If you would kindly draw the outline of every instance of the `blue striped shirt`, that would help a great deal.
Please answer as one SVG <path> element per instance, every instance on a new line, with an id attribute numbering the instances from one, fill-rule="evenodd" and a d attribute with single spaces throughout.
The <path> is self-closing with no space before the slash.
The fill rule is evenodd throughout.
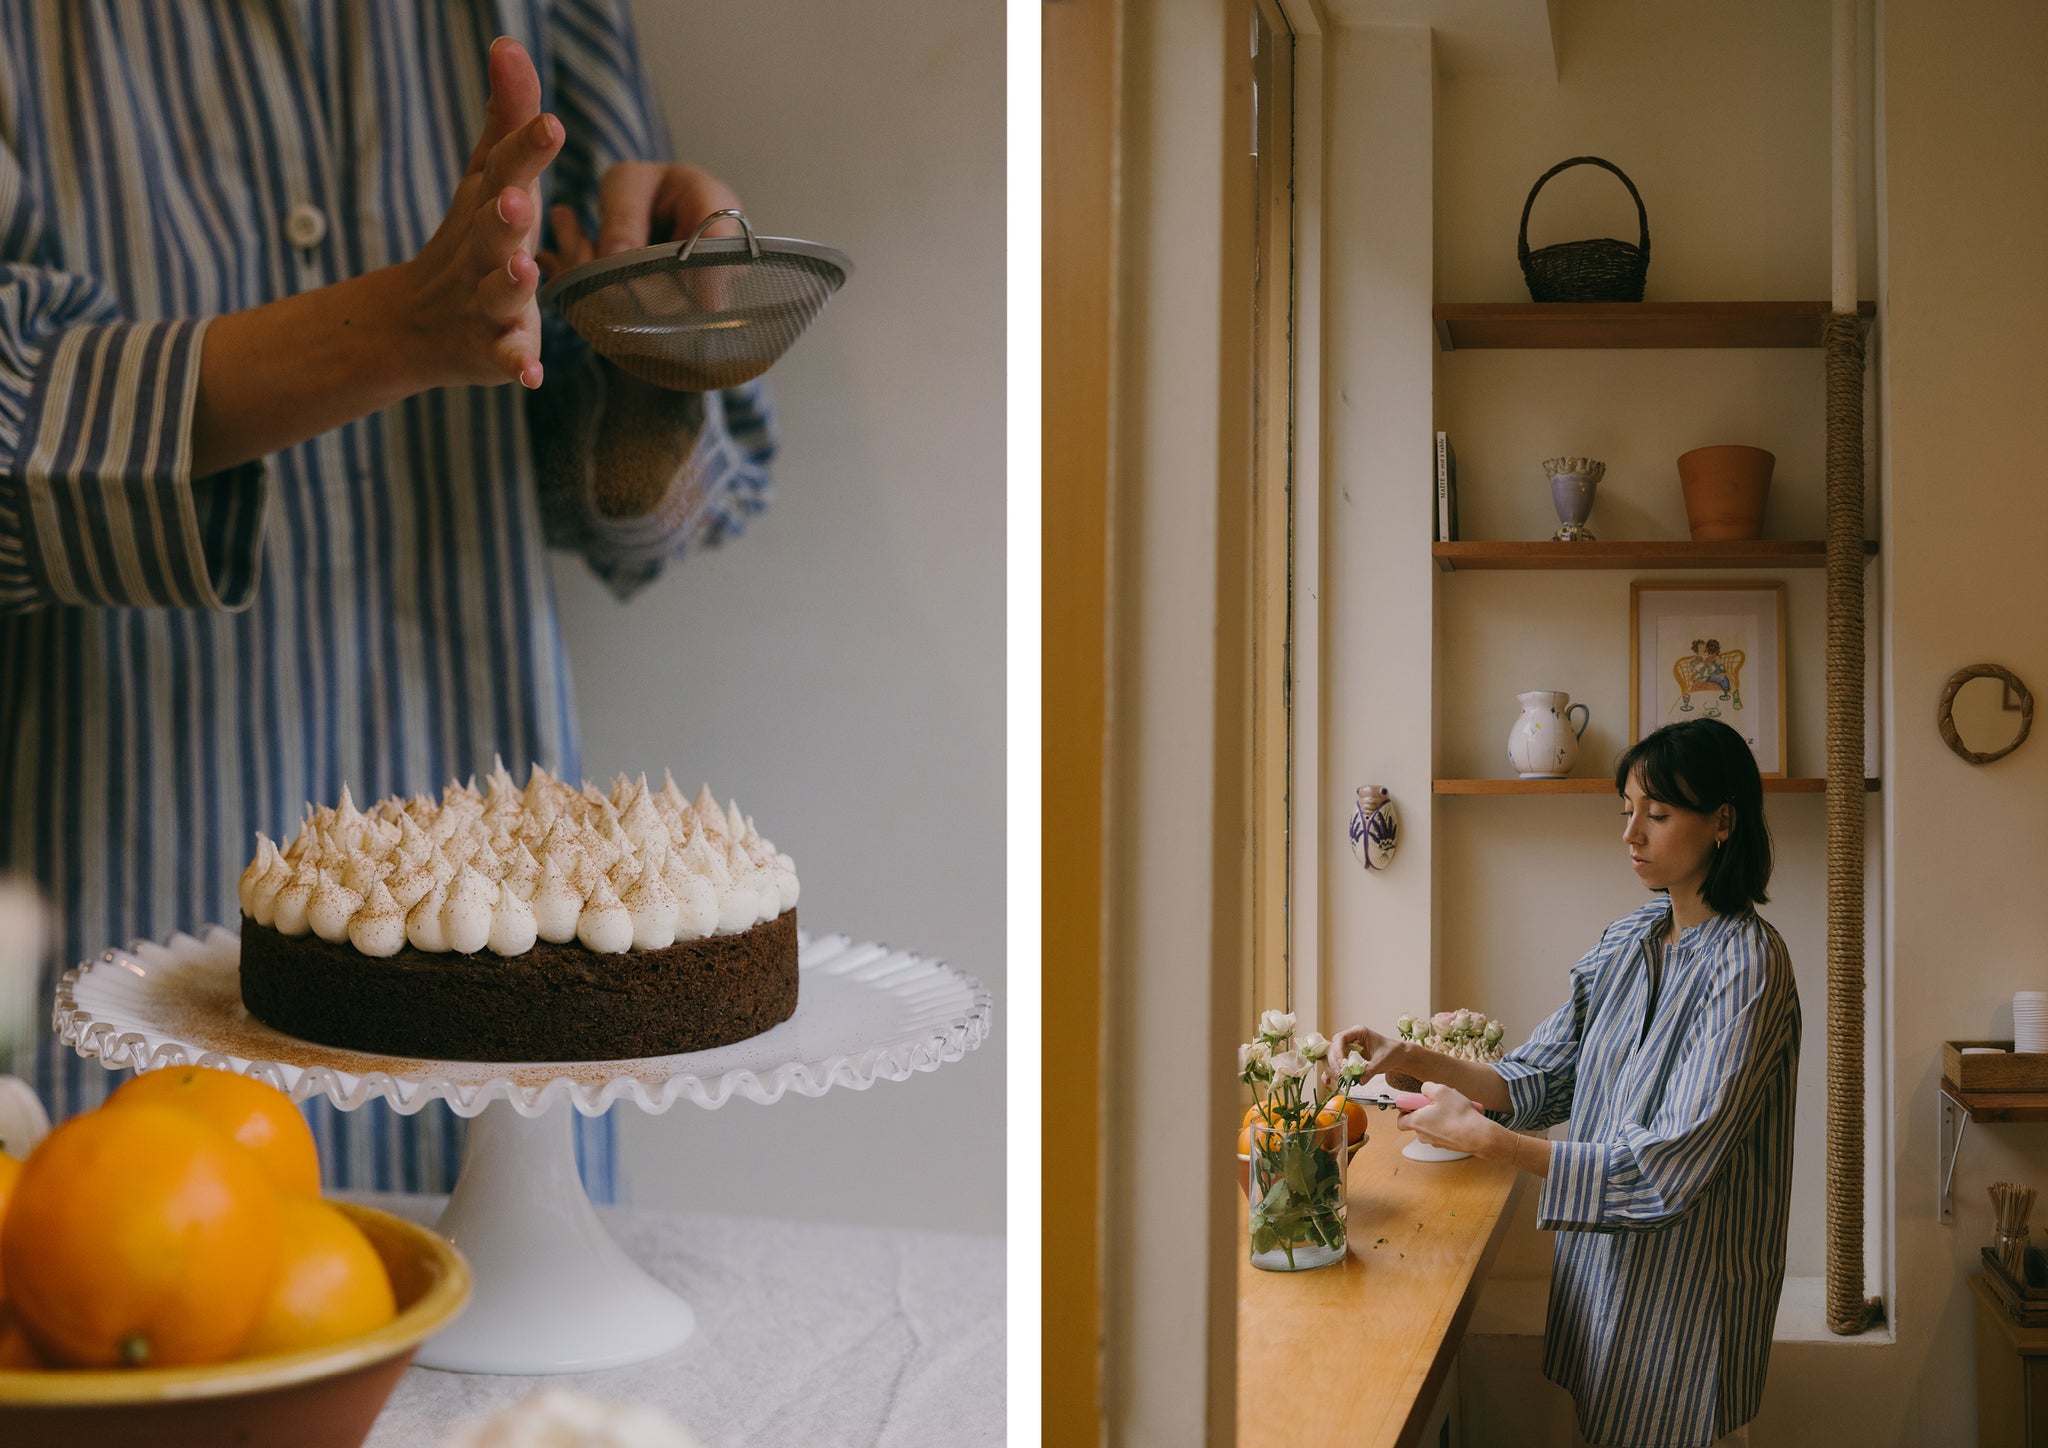
<path id="1" fill-rule="evenodd" d="M 579 745 L 544 550 L 572 547 L 623 596 L 669 560 L 734 533 L 764 504 L 771 444 L 765 405 L 754 390 L 636 402 L 606 395 L 602 370 L 558 323 L 544 339 L 544 387 L 440 388 L 227 474 L 191 477 L 193 403 L 208 319 L 413 257 L 442 220 L 485 118 L 488 45 L 502 33 L 526 44 L 567 135 L 543 199 L 575 206 L 594 235 L 596 181 L 615 160 L 663 157 L 666 140 L 638 66 L 623 0 L 0 0 L 0 866 L 33 874 L 61 909 L 64 964 L 110 945 L 237 918 L 235 881 L 259 831 L 287 834 L 305 802 L 427 792 L 489 768 L 493 754 L 577 776 Z M 457 1135 L 438 1105 L 407 1119 L 381 1109 L 312 1112 L 332 1184 L 445 1189 L 457 1166 Z M 590 499 L 610 415 L 653 405 L 710 486 L 701 512 L 671 495 L 643 519 L 606 519 Z M 108 1074 L 43 1037 L 28 1071 L 58 1118 L 103 1097 Z M 608 1120 L 579 1121 L 579 1154 L 601 1200 L 614 1179 Z"/>
<path id="2" fill-rule="evenodd" d="M 1571 998 L 1499 1064 L 1513 1107 L 1494 1116 L 1516 1130 L 1541 1130 L 1569 1118 L 1568 1139 L 1554 1142 L 1538 1205 L 1538 1226 L 1558 1232 L 1546 1329 L 1545 1374 L 1574 1395 L 1581 1431 L 1590 1442 L 1633 1448 L 1686 1448 L 1710 1443 L 1750 1420 L 1759 1409 L 1785 1267 L 1800 1015 L 1792 966 L 1777 930 L 1752 912 L 1711 918 L 1671 943 L 1669 899 L 1660 897 L 1612 925 L 1571 973 Z"/>

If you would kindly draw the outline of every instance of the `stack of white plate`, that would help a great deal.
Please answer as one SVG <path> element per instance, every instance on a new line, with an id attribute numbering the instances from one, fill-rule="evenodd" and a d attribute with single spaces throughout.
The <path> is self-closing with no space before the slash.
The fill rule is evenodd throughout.
<path id="1" fill-rule="evenodd" d="M 2021 991 L 2014 994 L 2015 1053 L 2048 1053 L 2048 991 Z"/>

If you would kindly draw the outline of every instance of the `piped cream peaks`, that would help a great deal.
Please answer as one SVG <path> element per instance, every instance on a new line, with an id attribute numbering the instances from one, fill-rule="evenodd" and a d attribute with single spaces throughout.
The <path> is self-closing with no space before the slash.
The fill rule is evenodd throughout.
<path id="1" fill-rule="evenodd" d="M 309 807 L 296 832 L 281 845 L 259 834 L 254 856 L 237 880 L 243 914 L 286 934 L 349 942 L 365 954 L 389 956 L 410 943 L 419 950 L 522 954 L 540 939 L 561 945 L 579 939 L 592 950 L 658 949 L 674 941 L 742 931 L 793 907 L 797 891 L 794 864 L 763 837 L 734 801 L 720 807 L 707 784 L 687 798 L 667 770 L 658 789 L 644 775 L 615 777 L 608 789 L 566 783 L 536 765 L 521 786 L 498 759 L 481 782 L 450 782 L 438 795 L 388 796 L 364 807 L 345 787 L 336 807 Z"/>

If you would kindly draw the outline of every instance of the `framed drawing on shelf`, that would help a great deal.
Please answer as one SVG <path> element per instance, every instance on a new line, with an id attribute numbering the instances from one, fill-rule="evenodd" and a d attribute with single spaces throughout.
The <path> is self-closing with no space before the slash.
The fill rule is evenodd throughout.
<path id="1" fill-rule="evenodd" d="M 1764 778 L 1786 777 L 1785 585 L 1781 583 L 1631 582 L 1630 738 L 1632 742 L 1669 723 L 1713 717 L 1737 729 L 1749 744 Z"/>

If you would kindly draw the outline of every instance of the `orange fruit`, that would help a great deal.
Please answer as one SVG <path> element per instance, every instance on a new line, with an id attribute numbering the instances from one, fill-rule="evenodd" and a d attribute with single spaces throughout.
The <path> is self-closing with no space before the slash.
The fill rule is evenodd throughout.
<path id="1" fill-rule="evenodd" d="M 23 1327 L 38 1350 L 55 1363 L 82 1368 L 222 1362 L 236 1352 L 255 1322 L 274 1277 L 280 1242 L 279 1197 L 253 1156 L 191 1113 L 150 1103 L 87 1112 L 63 1123 L 40 1143 L 20 1172 L 0 1234 L 0 1264 Z"/>
<path id="2" fill-rule="evenodd" d="M 319 1194 L 319 1162 L 314 1138 L 299 1109 L 284 1093 L 260 1081 L 224 1070 L 191 1066 L 174 1066 L 148 1072 L 126 1082 L 107 1099 L 106 1107 L 148 1103 L 177 1107 L 202 1118 L 251 1151 L 278 1190 L 315 1196 Z"/>
<path id="3" fill-rule="evenodd" d="M 0 1372 L 41 1370 L 47 1365 L 25 1334 L 16 1316 L 4 1303 L 0 1303 Z"/>
<path id="4" fill-rule="evenodd" d="M 394 1319 L 396 1302 L 385 1265 L 361 1230 L 333 1206 L 310 1197 L 280 1196 L 283 1243 L 275 1281 L 240 1354 L 246 1357 L 292 1352 L 331 1344 L 364 1334 Z"/>
<path id="5" fill-rule="evenodd" d="M 22 1168 L 22 1161 L 0 1152 L 0 1221 L 3 1221 L 15 1182 Z M 5 1298 L 5 1278 L 4 1269 L 0 1269 L 0 1300 Z"/>
<path id="6" fill-rule="evenodd" d="M 1353 1103 L 1336 1095 L 1326 1100 L 1316 1114 L 1315 1121 L 1320 1127 L 1331 1128 L 1340 1120 L 1348 1120 L 1346 1142 L 1359 1140 L 1366 1126 L 1366 1111 L 1363 1103 Z M 1255 1104 L 1246 1113 L 1237 1138 L 1236 1151 L 1241 1155 L 1250 1155 L 1255 1128 L 1265 1126 L 1268 1121 L 1260 1106 Z M 1335 1147 L 1335 1131 L 1326 1129 L 1321 1143 L 1327 1147 Z"/>
<path id="7" fill-rule="evenodd" d="M 1368 1112 L 1364 1103 L 1351 1100 L 1347 1097 L 1333 1097 L 1330 1104 L 1339 1108 L 1347 1121 L 1346 1142 L 1348 1146 L 1363 1139 L 1367 1132 Z"/>

